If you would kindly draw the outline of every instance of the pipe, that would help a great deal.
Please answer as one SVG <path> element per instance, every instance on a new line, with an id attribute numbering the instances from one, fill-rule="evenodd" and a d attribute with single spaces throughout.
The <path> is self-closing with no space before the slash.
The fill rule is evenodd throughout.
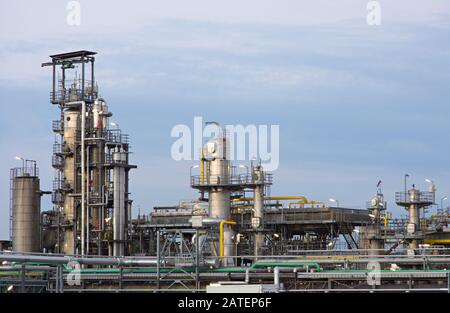
<path id="1" fill-rule="evenodd" d="M 299 206 L 304 207 L 305 204 L 315 205 L 319 205 L 323 208 L 327 207 L 326 206 L 324 202 L 318 201 L 311 201 L 307 202 L 299 201 L 297 202 L 290 202 L 288 205 L 289 208 L 292 208 L 293 205 L 301 205 Z"/>
<path id="2" fill-rule="evenodd" d="M 61 255 L 53 255 L 49 254 L 45 255 L 27 254 L 5 253 L 0 251 L 0 260 L 11 262 L 21 262 L 40 263 L 60 265 L 72 262 L 76 262 L 80 264 L 92 265 L 121 266 L 152 266 L 157 264 L 157 259 L 154 257 L 137 258 L 133 257 L 89 257 Z"/>
<path id="3" fill-rule="evenodd" d="M 235 225 L 236 223 L 237 222 L 229 221 L 222 220 L 220 223 L 220 236 L 219 240 L 220 244 L 220 258 L 222 259 L 224 255 L 224 225 Z"/>
<path id="4" fill-rule="evenodd" d="M 202 147 L 201 151 L 200 160 L 200 171 L 201 181 L 201 185 L 204 185 L 205 171 L 205 163 L 204 154 L 204 150 Z"/>
<path id="5" fill-rule="evenodd" d="M 81 224 L 82 228 L 81 233 L 81 255 L 83 256 L 85 253 L 85 192 L 86 188 L 85 183 L 85 136 L 86 110 L 86 106 L 84 101 L 81 102 L 82 107 L 81 128 L 81 203 Z"/>
<path id="6" fill-rule="evenodd" d="M 90 238 L 89 234 L 90 230 L 89 223 L 89 219 L 90 213 L 89 208 L 89 204 L 90 198 L 89 200 L 90 186 L 90 169 L 89 164 L 90 160 L 89 156 L 90 150 L 90 146 L 88 146 L 87 149 L 87 154 L 86 167 L 87 177 L 86 196 L 86 212 L 87 210 L 86 219 L 86 251 L 88 255 L 89 253 L 89 242 Z"/>
<path id="7" fill-rule="evenodd" d="M 388 222 L 388 220 L 386 216 L 380 216 L 380 219 L 384 221 L 384 228 L 387 228 Z"/>
<path id="8" fill-rule="evenodd" d="M 287 200 L 302 200 L 306 203 L 309 203 L 309 201 L 306 197 L 302 196 L 268 196 L 263 199 L 268 200 L 276 201 Z M 231 201 L 235 202 L 250 201 L 254 201 L 254 198 L 238 198 Z"/>
<path id="9" fill-rule="evenodd" d="M 274 286 L 277 292 L 279 292 L 281 289 L 280 276 L 281 268 L 278 266 L 277 265 L 274 269 Z M 291 268 L 283 268 L 284 270 L 288 270 L 287 269 L 291 270 L 295 273 L 297 273 L 297 268 L 293 267 L 294 268 L 290 267 Z"/>
<path id="10" fill-rule="evenodd" d="M 245 283 L 248 284 L 250 283 L 250 268 L 247 268 L 245 272 Z"/>
<path id="11" fill-rule="evenodd" d="M 280 273 L 280 269 L 277 265 L 274 269 L 273 274 L 274 272 L 274 285 L 277 291 L 281 290 L 280 289 L 280 279 L 279 275 Z"/>

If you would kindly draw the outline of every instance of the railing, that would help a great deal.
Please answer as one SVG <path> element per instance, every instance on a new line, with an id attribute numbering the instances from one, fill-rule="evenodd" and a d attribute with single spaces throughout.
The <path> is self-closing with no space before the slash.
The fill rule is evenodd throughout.
<path id="1" fill-rule="evenodd" d="M 62 122 L 59 120 L 54 120 L 52 123 L 52 128 L 53 132 L 59 133 L 63 131 L 63 129 Z"/>
<path id="2" fill-rule="evenodd" d="M 52 157 L 52 167 L 55 168 L 60 169 L 64 167 L 64 158 L 59 155 L 55 154 Z"/>
<path id="3" fill-rule="evenodd" d="M 376 209 L 374 208 L 381 210 L 385 210 L 387 207 L 387 203 L 386 201 L 382 203 L 382 205 L 379 204 L 374 206 L 372 203 L 372 201 L 367 201 L 366 204 L 366 209 Z"/>
<path id="4" fill-rule="evenodd" d="M 63 179 L 55 179 L 53 182 L 53 190 L 70 190 L 71 188 L 71 186 L 69 182 Z"/>
<path id="5" fill-rule="evenodd" d="M 252 185 L 261 184 L 268 185 L 272 184 L 273 178 L 272 174 L 264 173 L 264 179 L 262 180 L 257 179 L 256 177 L 250 174 L 243 174 L 231 175 L 223 177 L 212 175 L 206 175 L 202 177 L 201 175 L 195 175 L 191 176 L 191 186 L 200 186 L 223 185 Z"/>
<path id="6" fill-rule="evenodd" d="M 55 92 L 50 92 L 50 102 L 57 101 L 71 102 L 78 101 L 93 101 L 97 96 L 98 91 L 97 88 L 92 88 L 91 81 L 87 80 L 84 81 L 85 88 L 83 97 L 83 92 L 81 87 L 82 85 L 82 80 L 77 80 L 74 84 L 67 86 L 63 89 L 61 83 L 58 88 Z"/>
<path id="7" fill-rule="evenodd" d="M 395 197 L 395 199 L 397 204 L 401 203 L 408 204 L 424 204 L 429 203 L 430 205 L 434 203 L 435 195 L 433 192 L 427 192 L 416 191 L 412 192 L 396 192 Z"/>
<path id="8" fill-rule="evenodd" d="M 52 194 L 52 203 L 55 204 L 59 205 L 63 203 L 64 202 L 64 198 L 62 193 L 60 191 L 56 190 L 54 190 Z"/>
<path id="9" fill-rule="evenodd" d="M 15 168 L 11 169 L 10 177 L 12 179 L 16 177 L 27 176 L 31 176 L 35 177 L 39 176 L 39 170 L 37 167 L 33 166 L 27 166 L 23 167 Z"/>
<path id="10" fill-rule="evenodd" d="M 118 130 L 113 130 L 109 129 L 111 130 L 107 130 L 106 135 L 106 140 L 108 143 L 117 144 L 129 144 L 129 135 L 125 134 L 123 134 L 121 130 L 117 129 Z"/>

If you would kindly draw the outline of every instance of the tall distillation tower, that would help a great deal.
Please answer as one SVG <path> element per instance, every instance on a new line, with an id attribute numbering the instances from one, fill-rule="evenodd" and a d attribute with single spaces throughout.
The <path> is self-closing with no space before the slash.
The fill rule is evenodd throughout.
<path id="1" fill-rule="evenodd" d="M 55 252 L 67 254 L 85 254 L 121 256 L 126 254 L 125 248 L 127 243 L 127 222 L 131 215 L 131 201 L 128 190 L 129 170 L 136 167 L 129 164 L 129 147 L 128 138 L 118 127 L 113 129 L 109 128 L 109 119 L 112 115 L 105 100 L 99 96 L 98 89 L 94 73 L 95 52 L 82 50 L 50 56 L 51 62 L 41 64 L 53 68 L 53 80 L 50 102 L 60 108 L 60 118 L 52 123 L 55 134 L 55 142 L 53 150 L 52 164 L 55 169 L 52 199 L 56 213 L 51 225 L 57 231 Z M 68 79 L 69 74 L 74 75 Z"/>
<path id="2" fill-rule="evenodd" d="M 254 206 L 252 218 L 254 250 L 256 255 L 260 255 L 262 247 L 264 243 L 264 198 L 266 189 L 272 184 L 272 175 L 264 172 L 261 165 L 253 167 L 244 174 L 238 174 L 238 167 L 232 165 L 230 153 L 230 143 L 229 136 L 224 129 L 220 131 L 218 136 L 206 143 L 203 147 L 201 152 L 200 175 L 191 175 L 191 187 L 200 190 L 202 200 L 205 194 L 208 193 L 209 211 L 209 217 L 215 219 L 222 221 L 222 225 L 223 243 L 218 237 L 214 242 L 213 250 L 215 255 L 220 257 L 223 266 L 228 266 L 233 265 L 233 259 L 230 257 L 236 255 L 233 238 L 235 238 L 232 226 L 233 222 L 231 219 L 230 208 L 232 199 L 236 197 L 239 198 L 245 190 L 253 190 L 254 196 Z"/>
<path id="3" fill-rule="evenodd" d="M 405 192 L 396 192 L 396 201 L 397 205 L 405 207 L 408 212 L 408 223 L 406 229 L 406 234 L 405 238 L 408 242 L 409 249 L 414 249 L 418 248 L 418 244 L 423 238 L 422 226 L 420 222 L 420 210 L 424 208 L 434 204 L 435 200 L 435 192 L 436 190 L 433 183 L 431 190 L 427 192 L 421 191 L 416 189 L 414 185 L 411 189 Z"/>

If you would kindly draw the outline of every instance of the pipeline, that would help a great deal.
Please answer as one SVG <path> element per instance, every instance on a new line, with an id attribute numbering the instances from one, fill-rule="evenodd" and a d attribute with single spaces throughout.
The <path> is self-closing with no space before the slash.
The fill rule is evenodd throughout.
<path id="1" fill-rule="evenodd" d="M 0 260 L 10 262 L 20 262 L 41 263 L 57 265 L 63 265 L 71 262 L 75 262 L 80 264 L 91 265 L 118 266 L 151 266 L 157 264 L 157 258 L 155 257 L 138 258 L 134 257 L 84 257 L 61 255 L 29 255 L 0 252 Z"/>

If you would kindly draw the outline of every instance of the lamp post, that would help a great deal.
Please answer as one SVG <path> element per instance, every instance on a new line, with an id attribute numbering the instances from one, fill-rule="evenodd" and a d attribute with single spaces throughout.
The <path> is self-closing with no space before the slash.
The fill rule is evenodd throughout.
<path id="1" fill-rule="evenodd" d="M 22 175 L 24 174 L 25 170 L 25 159 L 19 156 L 16 156 L 15 159 L 17 160 L 21 160 L 22 162 L 22 173 L 23 171 Z"/>
<path id="2" fill-rule="evenodd" d="M 337 207 L 339 207 L 339 201 L 333 198 L 330 198 L 329 201 L 335 203 L 336 203 Z"/>
<path id="3" fill-rule="evenodd" d="M 191 183 L 195 183 L 193 180 L 192 174 L 192 170 L 195 168 L 197 168 L 200 166 L 198 165 L 194 165 L 190 167 L 190 177 L 192 181 L 191 182 Z"/>
<path id="4" fill-rule="evenodd" d="M 444 212 L 443 209 L 444 211 L 443 205 L 443 201 L 447 200 L 448 198 L 449 197 L 445 196 L 441 198 L 441 211 Z"/>
<path id="5" fill-rule="evenodd" d="M 405 193 L 404 191 L 405 202 L 406 204 L 407 194 L 407 179 L 409 176 L 409 174 L 405 174 L 404 177 L 404 189 Z"/>

